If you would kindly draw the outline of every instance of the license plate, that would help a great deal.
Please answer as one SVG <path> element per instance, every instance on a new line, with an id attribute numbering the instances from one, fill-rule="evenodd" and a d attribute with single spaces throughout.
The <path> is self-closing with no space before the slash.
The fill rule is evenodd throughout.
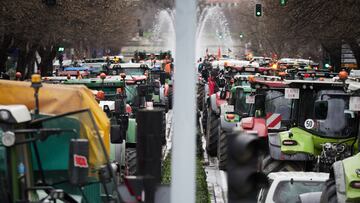
<path id="1" fill-rule="evenodd" d="M 221 108 L 221 112 L 223 113 L 230 112 L 234 112 L 234 106 L 232 105 L 222 105 Z"/>

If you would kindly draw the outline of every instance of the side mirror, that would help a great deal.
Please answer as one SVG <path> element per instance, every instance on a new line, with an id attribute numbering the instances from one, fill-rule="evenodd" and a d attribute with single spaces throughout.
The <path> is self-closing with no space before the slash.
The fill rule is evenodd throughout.
<path id="1" fill-rule="evenodd" d="M 71 184 L 80 186 L 86 184 L 87 182 L 88 175 L 89 169 L 89 141 L 86 139 L 71 139 L 70 143 L 69 156 L 69 167 L 68 169 L 70 182 Z"/>
<path id="2" fill-rule="evenodd" d="M 124 139 L 125 139 L 126 133 L 126 131 L 122 130 L 120 126 L 121 125 L 112 125 L 111 128 L 110 135 L 110 139 L 112 144 L 122 144 Z"/>
<path id="3" fill-rule="evenodd" d="M 314 107 L 315 118 L 321 120 L 325 120 L 327 118 L 328 106 L 328 101 L 316 101 Z"/>

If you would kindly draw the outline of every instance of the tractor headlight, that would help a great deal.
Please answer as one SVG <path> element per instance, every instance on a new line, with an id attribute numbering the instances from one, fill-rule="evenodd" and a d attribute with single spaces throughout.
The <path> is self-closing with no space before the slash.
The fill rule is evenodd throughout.
<path id="1" fill-rule="evenodd" d="M 13 146 L 15 143 L 15 134 L 13 132 L 9 131 L 5 132 L 4 132 L 1 138 L 2 142 L 3 145 L 7 147 Z"/>
<path id="2" fill-rule="evenodd" d="M 4 110 L 0 111 L 0 119 L 4 121 L 6 121 L 10 119 L 10 114 L 7 110 Z"/>

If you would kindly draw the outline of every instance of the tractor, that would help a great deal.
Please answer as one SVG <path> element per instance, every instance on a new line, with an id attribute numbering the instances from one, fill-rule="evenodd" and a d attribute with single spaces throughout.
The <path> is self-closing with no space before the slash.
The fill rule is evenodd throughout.
<path id="1" fill-rule="evenodd" d="M 120 194 L 117 189 L 119 183 L 121 171 L 120 163 L 115 160 L 122 154 L 115 154 L 115 150 L 112 150 L 110 140 L 120 142 L 124 139 L 119 126 L 111 126 L 111 136 L 109 136 L 110 124 L 105 114 L 99 107 L 89 90 L 81 86 L 42 85 L 40 75 L 33 75 L 31 84 L 27 82 L 0 81 L 0 88 L 2 92 L 8 92 L 9 96 L 0 98 L 0 135 L 1 139 L 0 146 L 0 182 L 2 186 L 0 190 L 0 202 L 55 202 L 59 200 L 66 202 L 81 202 L 122 201 Z M 33 109 L 32 113 L 28 109 Z"/>
<path id="2" fill-rule="evenodd" d="M 314 80 L 286 80 L 285 83 L 289 86 L 285 90 L 285 97 L 291 99 L 291 121 L 289 130 L 284 131 L 274 134 L 269 134 L 268 141 L 270 154 L 265 158 L 262 166 L 265 173 L 276 171 L 291 170 L 304 170 L 322 172 L 329 172 L 332 164 L 336 161 L 344 159 L 353 155 L 357 146 L 356 142 L 359 129 L 359 117 L 358 112 L 351 109 L 354 93 L 350 93 L 346 90 L 351 88 L 357 92 L 359 84 L 346 80 L 346 77 L 342 77 L 340 81 L 333 81 L 332 79 Z M 340 75 L 345 75 L 341 72 Z"/>
<path id="3" fill-rule="evenodd" d="M 227 156 L 227 135 L 237 129 L 242 130 L 245 134 L 258 137 L 257 138 L 266 145 L 268 135 L 286 129 L 289 122 L 290 112 L 289 106 L 291 101 L 285 98 L 284 97 L 284 91 L 286 86 L 280 78 L 269 76 L 245 76 L 241 77 L 237 77 L 237 81 L 242 82 L 242 85 L 233 87 L 229 105 L 224 106 L 220 118 L 220 130 L 218 146 L 218 152 L 219 168 L 225 171 Z M 225 106 L 227 106 L 234 106 L 231 108 Z"/>

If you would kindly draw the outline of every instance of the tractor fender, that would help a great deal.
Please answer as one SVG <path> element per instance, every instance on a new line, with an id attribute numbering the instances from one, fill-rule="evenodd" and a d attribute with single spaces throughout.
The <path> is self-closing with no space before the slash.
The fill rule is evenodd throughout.
<path id="1" fill-rule="evenodd" d="M 166 83 L 163 87 L 163 93 L 165 97 L 167 97 L 169 92 L 169 85 L 167 84 Z"/>
<path id="2" fill-rule="evenodd" d="M 226 132 L 232 132 L 234 128 L 238 126 L 238 123 L 236 122 L 229 122 L 225 119 L 225 115 L 224 114 L 220 116 L 220 125 L 222 130 Z"/>
<path id="3" fill-rule="evenodd" d="M 358 165 L 360 158 L 360 153 L 357 154 L 341 161 L 339 161 L 334 163 L 333 166 L 337 192 L 338 198 L 338 202 L 359 202 L 360 198 L 360 196 L 359 189 L 352 187 L 351 184 L 353 182 L 359 182 L 360 178 L 358 174 L 359 169 Z"/>
<path id="4" fill-rule="evenodd" d="M 205 97 L 206 99 L 210 96 L 208 96 L 209 92 L 209 88 L 208 84 L 206 84 L 204 85 L 205 93 Z"/>
<path id="5" fill-rule="evenodd" d="M 212 112 L 213 112 L 218 115 L 220 113 L 219 109 L 217 105 L 217 101 L 216 94 L 212 94 L 210 97 L 210 105 Z"/>
<path id="6" fill-rule="evenodd" d="M 132 118 L 129 118 L 129 123 L 127 131 L 126 143 L 129 144 L 135 144 L 136 142 L 136 135 L 137 131 L 136 133 L 137 126 L 136 119 Z"/>
<path id="7" fill-rule="evenodd" d="M 342 161 L 338 161 L 333 164 L 333 174 L 335 179 L 336 185 L 337 198 L 338 202 L 346 202 L 346 181 L 344 165 Z"/>
<path id="8" fill-rule="evenodd" d="M 164 99 L 166 96 L 165 91 L 166 91 L 164 86 L 161 86 L 159 89 L 159 91 L 160 101 L 164 101 Z"/>
<path id="9" fill-rule="evenodd" d="M 281 160 L 300 161 L 309 161 L 310 159 L 308 155 L 304 153 L 286 154 L 281 151 L 281 143 L 280 134 L 278 133 L 269 133 L 268 136 L 268 140 L 270 156 L 274 159 L 277 160 Z"/>
<path id="10" fill-rule="evenodd" d="M 291 154 L 302 153 L 311 154 L 311 155 L 315 154 L 314 143 L 312 134 L 302 129 L 295 127 L 296 128 L 292 128 L 288 131 L 280 132 L 279 134 L 281 146 L 281 151 L 286 154 Z M 296 143 L 297 144 L 291 145 L 287 145 L 281 144 L 285 141 L 292 141 Z"/>
<path id="11" fill-rule="evenodd" d="M 267 130 L 268 132 L 265 119 L 263 118 L 248 117 L 246 118 L 242 118 L 241 121 L 241 127 L 246 131 L 251 131 L 252 135 L 255 131 L 257 135 L 257 136 L 261 138 L 263 137 L 267 137 L 268 133 L 267 134 Z"/>

